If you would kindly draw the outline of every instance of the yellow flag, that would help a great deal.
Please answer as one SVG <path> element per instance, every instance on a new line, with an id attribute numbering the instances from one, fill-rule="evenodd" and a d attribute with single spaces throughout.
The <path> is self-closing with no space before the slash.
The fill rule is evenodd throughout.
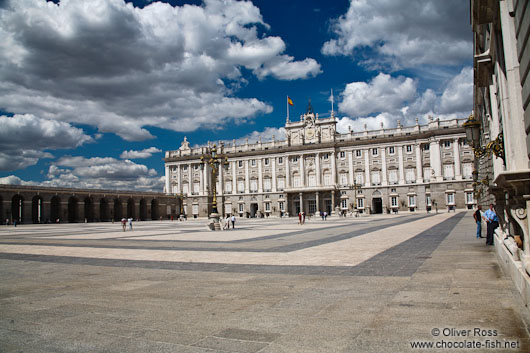
<path id="1" fill-rule="evenodd" d="M 293 106 L 294 105 L 293 102 L 290 97 L 287 97 L 287 101 L 289 105 Z"/>

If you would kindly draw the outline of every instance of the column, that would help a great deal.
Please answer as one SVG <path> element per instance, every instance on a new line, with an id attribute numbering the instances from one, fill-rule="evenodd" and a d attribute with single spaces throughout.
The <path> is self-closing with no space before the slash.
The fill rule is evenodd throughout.
<path id="1" fill-rule="evenodd" d="M 453 147 L 454 161 L 455 179 L 458 180 L 462 180 L 461 170 L 460 155 L 459 141 L 456 137 L 453 141 Z"/>
<path id="2" fill-rule="evenodd" d="M 354 178 L 353 159 L 353 151 L 349 151 L 348 154 L 349 172 L 349 181 L 350 185 L 353 185 L 354 183 Z"/>
<path id="3" fill-rule="evenodd" d="M 219 190 L 218 188 L 217 193 L 218 195 L 222 195 L 224 190 L 224 167 L 221 163 L 219 166 L 218 172 Z M 220 210 L 221 214 L 223 211 L 219 207 L 219 203 L 218 205 L 218 210 Z"/>
<path id="4" fill-rule="evenodd" d="M 300 208 L 300 212 L 303 212 L 303 195 L 300 191 L 299 196 Z"/>
<path id="5" fill-rule="evenodd" d="M 443 179 L 442 174 L 442 170 L 440 148 L 440 144 L 438 140 L 435 140 L 430 143 L 430 160 L 431 168 L 434 173 L 435 180 L 438 181 L 442 181 Z"/>
<path id="6" fill-rule="evenodd" d="M 316 182 L 317 186 L 321 186 L 321 177 L 320 158 L 320 153 L 317 152 L 315 155 L 316 176 Z"/>
<path id="7" fill-rule="evenodd" d="M 416 149 L 416 170 L 417 174 L 416 183 L 423 183 L 423 179 L 422 177 L 423 171 L 422 160 L 420 144 L 418 143 L 417 142 L 415 147 Z"/>
<path id="8" fill-rule="evenodd" d="M 501 90 L 505 92 L 501 101 L 502 109 L 502 124 L 505 144 L 506 168 L 507 171 L 523 170 L 528 169 L 528 152 L 526 148 L 527 143 L 525 131 L 525 122 L 521 117 L 526 115 L 523 109 L 523 104 L 527 104 L 523 99 L 522 94 L 527 95 L 529 90 L 527 84 L 521 91 L 521 77 L 518 72 L 523 72 L 524 64 L 521 68 L 518 59 L 518 47 L 514 40 L 516 36 L 513 12 L 513 1 L 504 1 L 499 3 L 499 11 L 502 30 L 505 66 L 505 78 L 500 80 Z M 498 136 L 492 132 L 489 138 L 494 139 Z M 523 11 L 523 2 L 520 2 L 521 11 Z M 496 161 L 499 158 L 491 158 Z M 528 51 L 525 51 L 525 57 Z M 521 43 L 523 42 L 522 36 Z"/>
<path id="9" fill-rule="evenodd" d="M 386 154 L 386 147 L 382 147 L 381 150 L 382 169 L 382 186 L 387 186 L 388 184 L 387 177 L 387 173 Z"/>
<path id="10" fill-rule="evenodd" d="M 370 186 L 370 174 L 369 155 L 369 149 L 365 149 L 363 150 L 365 162 L 365 186 L 368 187 Z"/>
<path id="11" fill-rule="evenodd" d="M 299 156 L 300 160 L 300 169 L 301 185 L 299 186 L 304 187 L 305 185 L 305 177 L 304 160 L 304 155 L 302 154 Z"/>
<path id="12" fill-rule="evenodd" d="M 272 192 L 276 192 L 277 190 L 276 164 L 276 157 L 272 157 L 271 159 L 270 157 L 271 162 L 272 176 Z"/>
<path id="13" fill-rule="evenodd" d="M 237 164 L 238 162 L 234 160 L 234 161 L 230 162 L 232 163 L 232 193 L 235 194 L 238 192 L 237 187 L 237 171 L 236 173 Z"/>
<path id="14" fill-rule="evenodd" d="M 319 192 L 318 191 L 315 193 L 316 197 L 316 206 L 317 212 L 321 212 L 319 211 L 321 210 L 320 205 Z"/>
<path id="15" fill-rule="evenodd" d="M 399 172 L 399 184 L 405 184 L 404 171 L 403 149 L 404 146 L 400 145 L 402 146 L 397 146 L 398 152 Z"/>
<path id="16" fill-rule="evenodd" d="M 257 158 L 258 168 L 258 192 L 261 193 L 263 192 L 263 184 L 262 165 L 262 160 L 260 157 L 258 160 Z"/>
<path id="17" fill-rule="evenodd" d="M 170 184 L 170 178 L 169 167 L 167 164 L 165 167 L 165 184 L 166 194 L 170 194 L 171 193 Z"/>
<path id="18" fill-rule="evenodd" d="M 332 197 L 331 204 L 331 214 L 335 214 L 335 192 L 333 189 L 331 192 L 331 199 Z"/>
<path id="19" fill-rule="evenodd" d="M 332 176 L 332 184 L 334 187 L 337 185 L 336 170 L 336 158 L 335 153 L 334 151 L 330 153 L 331 160 Z"/>
<path id="20" fill-rule="evenodd" d="M 181 167 L 179 164 L 177 167 L 177 179 L 178 187 L 176 192 L 178 193 L 182 193 L 182 177 L 181 173 L 182 173 Z"/>
<path id="21" fill-rule="evenodd" d="M 245 193 L 247 193 L 247 195 L 250 191 L 249 186 L 250 179 L 249 181 L 249 161 L 248 159 L 244 161 L 245 165 Z"/>
<path id="22" fill-rule="evenodd" d="M 290 169 L 289 165 L 290 161 L 289 160 L 289 155 L 285 156 L 285 188 L 290 188 Z"/>
<path id="23" fill-rule="evenodd" d="M 199 190 L 199 195 L 205 195 L 205 177 L 206 173 L 207 165 L 204 165 L 204 169 L 200 172 L 200 176 L 199 183 L 200 183 Z"/>
<path id="24" fill-rule="evenodd" d="M 190 164 L 192 163 L 188 164 L 188 196 L 190 197 L 192 196 L 193 188 L 194 182 L 193 184 L 192 164 Z"/>

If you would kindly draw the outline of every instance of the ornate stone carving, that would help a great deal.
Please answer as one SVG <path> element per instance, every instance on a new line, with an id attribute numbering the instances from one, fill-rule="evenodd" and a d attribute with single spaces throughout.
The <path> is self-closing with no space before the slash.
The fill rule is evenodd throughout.
<path id="1" fill-rule="evenodd" d="M 528 220 L 527 209 L 521 204 L 517 204 L 513 205 L 510 205 L 509 212 L 509 219 L 517 223 L 521 229 L 522 230 L 524 239 L 528 239 L 529 234 L 528 233 Z M 515 234 L 518 235 L 520 234 Z"/>

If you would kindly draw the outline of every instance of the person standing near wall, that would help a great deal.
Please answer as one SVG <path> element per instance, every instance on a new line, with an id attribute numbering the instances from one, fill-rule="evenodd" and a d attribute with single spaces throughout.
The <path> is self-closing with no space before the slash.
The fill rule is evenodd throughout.
<path id="1" fill-rule="evenodd" d="M 494 243 L 494 239 L 493 235 L 495 230 L 498 226 L 499 225 L 498 220 L 499 220 L 494 209 L 494 204 L 490 204 L 490 208 L 484 213 L 484 219 L 487 223 L 487 233 L 486 244 L 489 245 L 493 245 Z"/>
<path id="2" fill-rule="evenodd" d="M 482 213 L 481 211 L 482 207 L 483 206 L 479 205 L 478 204 L 477 208 L 478 209 L 474 212 L 473 217 L 477 225 L 476 234 L 476 238 L 484 238 L 481 234 Z"/>

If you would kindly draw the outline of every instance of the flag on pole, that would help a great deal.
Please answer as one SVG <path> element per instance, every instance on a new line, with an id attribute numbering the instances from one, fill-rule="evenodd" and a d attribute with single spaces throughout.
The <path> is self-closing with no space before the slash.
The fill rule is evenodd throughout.
<path id="1" fill-rule="evenodd" d="M 287 97 L 287 101 L 289 105 L 293 106 L 294 105 L 293 102 L 290 97 Z"/>

